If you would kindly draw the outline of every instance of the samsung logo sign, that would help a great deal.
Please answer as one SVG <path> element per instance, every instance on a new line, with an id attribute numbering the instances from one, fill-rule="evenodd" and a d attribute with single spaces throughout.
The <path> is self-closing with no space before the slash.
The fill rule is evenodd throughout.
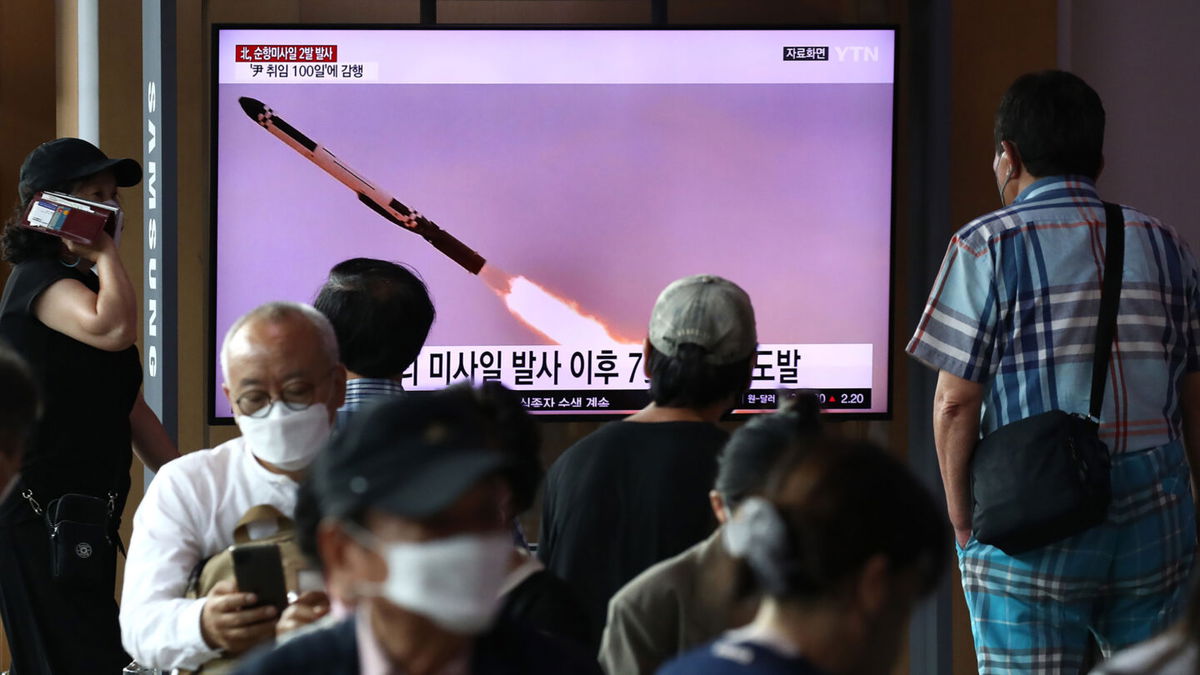
<path id="1" fill-rule="evenodd" d="M 158 239 L 158 202 L 156 185 L 158 176 L 158 145 L 157 130 L 152 117 L 157 109 L 157 94 L 155 81 L 149 81 L 147 91 L 147 114 L 146 119 L 148 137 L 146 151 L 147 158 L 157 158 L 146 162 L 145 248 L 146 254 L 146 279 L 149 291 L 145 298 L 146 316 L 144 321 L 147 334 L 146 345 L 146 368 L 148 377 L 155 380 L 158 376 L 159 322 L 158 318 L 160 294 L 158 290 L 159 270 Z"/>

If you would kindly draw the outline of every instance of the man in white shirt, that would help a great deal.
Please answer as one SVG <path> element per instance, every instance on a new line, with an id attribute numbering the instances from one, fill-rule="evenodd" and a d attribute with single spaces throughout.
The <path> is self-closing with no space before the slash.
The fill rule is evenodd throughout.
<path id="1" fill-rule="evenodd" d="M 225 392 L 243 436 L 210 449 L 191 453 L 163 467 L 153 481 L 136 513 L 126 567 L 120 617 L 123 645 L 139 664 L 159 669 L 194 669 L 221 655 L 238 655 L 273 637 L 277 616 L 274 607 L 256 607 L 253 594 L 239 593 L 232 581 L 218 583 L 204 599 L 185 598 L 189 577 L 196 565 L 232 545 L 235 525 L 252 506 L 267 504 L 289 517 L 293 516 L 298 483 L 329 435 L 336 412 L 344 399 L 346 373 L 338 358 L 336 336 L 326 318 L 310 306 L 291 303 L 268 303 L 241 317 L 227 332 L 221 354 Z"/>

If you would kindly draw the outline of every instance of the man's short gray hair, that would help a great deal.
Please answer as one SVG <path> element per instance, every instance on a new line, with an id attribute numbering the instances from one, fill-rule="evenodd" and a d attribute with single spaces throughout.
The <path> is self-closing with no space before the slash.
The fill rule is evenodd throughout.
<path id="1" fill-rule="evenodd" d="M 339 363 L 339 352 L 335 332 L 329 320 L 319 311 L 307 304 L 285 301 L 275 301 L 258 306 L 237 319 L 225 334 L 220 354 L 222 373 L 225 380 L 229 380 L 228 362 L 231 342 L 240 329 L 253 320 L 264 320 L 277 323 L 292 318 L 301 318 L 309 322 L 316 331 L 320 339 L 322 351 L 332 364 Z"/>

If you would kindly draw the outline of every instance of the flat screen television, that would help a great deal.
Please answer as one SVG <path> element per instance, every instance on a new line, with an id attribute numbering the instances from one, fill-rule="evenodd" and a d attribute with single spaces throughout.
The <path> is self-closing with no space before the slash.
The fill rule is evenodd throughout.
<path id="1" fill-rule="evenodd" d="M 772 410 L 790 390 L 815 390 L 830 413 L 884 418 L 890 411 L 890 325 L 893 243 L 895 30 L 891 28 L 578 28 L 217 25 L 214 29 L 212 93 L 211 420 L 228 423 L 233 413 L 221 390 L 220 341 L 236 317 L 270 299 L 311 302 L 334 264 L 353 257 L 384 258 L 412 266 L 428 284 L 438 314 L 425 348 L 403 379 L 407 391 L 438 389 L 459 380 L 497 379 L 518 391 L 531 413 L 553 416 L 613 416 L 636 410 L 648 401 L 641 353 L 649 315 L 658 293 L 672 280 L 701 272 L 725 276 L 745 288 L 755 304 L 760 345 L 751 388 L 736 407 L 739 415 Z"/>

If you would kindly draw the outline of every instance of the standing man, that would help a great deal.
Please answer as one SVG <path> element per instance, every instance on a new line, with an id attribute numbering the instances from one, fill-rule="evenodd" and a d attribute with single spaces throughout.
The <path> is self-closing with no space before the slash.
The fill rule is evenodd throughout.
<path id="1" fill-rule="evenodd" d="M 1083 662 L 1090 631 L 1106 654 L 1154 635 L 1169 624 L 1183 601 L 1197 543 L 1192 484 L 1200 462 L 1200 291 L 1195 260 L 1174 231 L 1131 207 L 1122 207 L 1125 221 L 1124 281 L 1099 431 L 1112 456 L 1112 501 L 1106 522 L 1058 542 L 1012 557 L 973 538 L 969 466 L 978 439 L 1004 425 L 1051 410 L 1087 413 L 1104 262 L 1105 212 L 1094 183 L 1101 171 L 1105 113 L 1097 93 L 1077 76 L 1057 70 L 1023 75 L 1005 92 L 996 115 L 994 172 L 1003 208 L 974 220 L 954 235 L 908 353 L 940 371 L 934 402 L 935 441 L 969 607 L 980 674 L 1077 672 Z"/>
<path id="2" fill-rule="evenodd" d="M 403 394 L 402 374 L 417 358 L 435 318 L 435 309 L 425 284 L 413 271 L 402 265 L 378 259 L 354 258 L 335 264 L 312 305 L 329 319 L 337 338 L 341 360 L 347 370 L 346 400 L 338 414 L 338 426 L 347 424 L 350 416 L 376 398 Z"/>
<path id="3" fill-rule="evenodd" d="M 661 293 L 653 309 L 644 351 L 652 404 L 624 420 L 609 424 L 569 448 L 549 470 L 544 496 L 539 555 L 547 568 L 577 591 L 590 621 L 592 653 L 598 650 L 609 601 L 621 587 L 651 565 L 675 555 L 705 539 L 716 526 L 708 496 L 717 472 L 717 458 L 728 437 L 715 423 L 732 407 L 749 384 L 757 345 L 754 313 L 749 297 L 738 285 L 717 276 L 698 275 L 674 281 Z"/>

